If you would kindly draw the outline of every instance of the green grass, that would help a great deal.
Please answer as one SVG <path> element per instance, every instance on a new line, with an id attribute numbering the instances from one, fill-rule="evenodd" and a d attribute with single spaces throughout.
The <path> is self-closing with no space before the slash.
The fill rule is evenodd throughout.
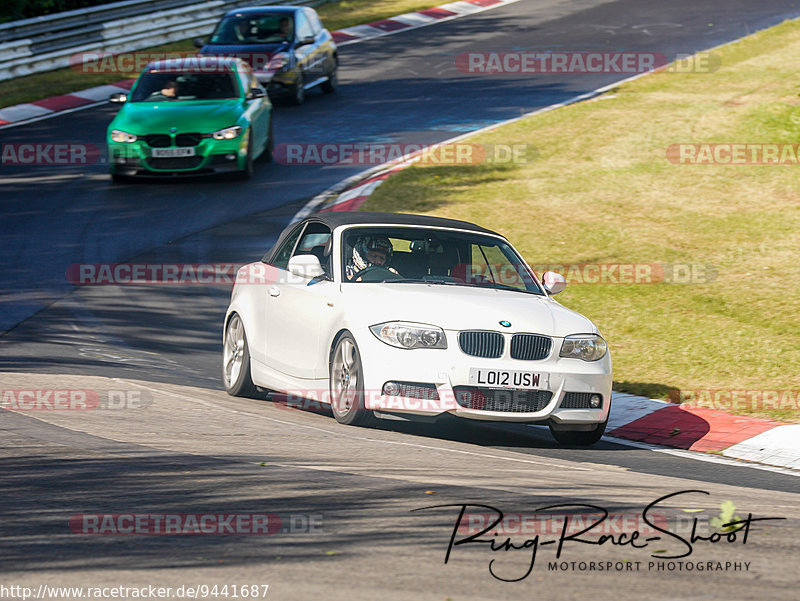
<path id="1" fill-rule="evenodd" d="M 66 68 L 53 71 L 26 76 L 0 82 L 0 108 L 37 100 L 136 77 L 138 72 L 122 73 L 84 73 Z M 411 12 L 443 4 L 445 0 L 343 0 L 330 2 L 316 8 L 326 28 L 332 31 L 355 25 L 371 22 L 407 12 Z M 163 45 L 137 50 L 137 52 L 179 52 L 191 54 L 197 51 L 190 38 Z"/>
<path id="2" fill-rule="evenodd" d="M 671 144 L 717 142 L 800 143 L 800 91 L 795 66 L 800 59 L 800 29 L 790 21 L 715 51 L 722 64 L 715 73 L 656 73 L 622 85 L 603 97 L 527 118 L 468 139 L 469 144 L 526 144 L 536 148 L 536 159 L 523 164 L 456 166 L 417 165 L 391 177 L 371 197 L 363 209 L 424 213 L 478 222 L 506 234 L 531 264 L 578 263 L 681 263 L 711 266 L 717 272 L 712 282 L 691 284 L 571 285 L 557 300 L 591 318 L 608 339 L 614 362 L 615 389 L 658 398 L 674 397 L 678 390 L 714 389 L 753 390 L 800 390 L 800 166 L 681 165 L 668 162 L 665 151 Z M 733 407 L 731 411 L 800 422 L 797 405 L 788 410 Z"/>

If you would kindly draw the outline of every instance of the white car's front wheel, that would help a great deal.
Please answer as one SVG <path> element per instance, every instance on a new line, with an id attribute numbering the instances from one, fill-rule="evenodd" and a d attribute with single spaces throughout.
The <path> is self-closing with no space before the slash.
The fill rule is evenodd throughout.
<path id="1" fill-rule="evenodd" d="M 337 342 L 330 360 L 330 382 L 331 404 L 333 415 L 338 422 L 343 424 L 364 426 L 373 423 L 375 418 L 373 412 L 364 408 L 364 389 L 363 370 L 359 352 L 355 339 L 350 333 L 344 333 Z"/>
<path id="2" fill-rule="evenodd" d="M 240 396 L 251 397 L 257 394 L 257 390 L 251 379 L 249 350 L 243 324 L 238 314 L 234 314 L 229 321 L 225 332 L 223 348 L 223 381 L 227 393 L 233 396 Z"/>
<path id="3" fill-rule="evenodd" d="M 606 428 L 608 420 L 598 424 L 592 429 L 583 431 L 557 429 L 550 425 L 550 431 L 554 438 L 561 444 L 573 446 L 590 446 L 598 442 L 602 437 Z"/>

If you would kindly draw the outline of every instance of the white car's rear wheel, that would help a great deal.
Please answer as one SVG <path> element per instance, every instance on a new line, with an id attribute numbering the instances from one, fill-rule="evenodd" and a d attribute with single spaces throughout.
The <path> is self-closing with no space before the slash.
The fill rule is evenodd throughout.
<path id="1" fill-rule="evenodd" d="M 351 334 L 345 333 L 338 340 L 331 358 L 330 367 L 330 387 L 332 412 L 336 420 L 340 423 L 348 425 L 368 425 L 374 422 L 375 418 L 373 412 L 364 408 L 364 390 L 363 369 L 357 345 Z"/>
<path id="2" fill-rule="evenodd" d="M 233 396 L 242 396 L 251 397 L 256 395 L 257 390 L 251 379 L 249 350 L 243 324 L 238 314 L 234 314 L 229 321 L 225 332 L 223 348 L 223 380 L 226 391 Z"/>

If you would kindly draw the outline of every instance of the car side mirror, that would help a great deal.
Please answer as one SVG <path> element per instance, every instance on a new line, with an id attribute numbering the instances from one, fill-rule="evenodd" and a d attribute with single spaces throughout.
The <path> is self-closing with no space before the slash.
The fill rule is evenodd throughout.
<path id="1" fill-rule="evenodd" d="M 193 45 L 197 48 L 202 48 L 205 44 L 203 38 L 194 38 L 193 41 Z"/>
<path id="2" fill-rule="evenodd" d="M 308 36 L 297 40 L 295 46 L 299 47 L 312 44 L 316 41 L 314 36 Z"/>
<path id="3" fill-rule="evenodd" d="M 554 295 L 563 291 L 566 286 L 566 281 L 563 275 L 555 272 L 547 271 L 542 274 L 541 280 L 546 292 L 550 295 Z"/>
<path id="4" fill-rule="evenodd" d="M 317 256 L 315 255 L 297 255 L 290 258 L 288 265 L 288 271 L 292 274 L 299 277 L 307 279 L 312 279 L 324 275 L 324 271 Z"/>
<path id="5" fill-rule="evenodd" d="M 127 100 L 127 94 L 119 92 L 118 93 L 114 93 L 110 95 L 109 100 L 110 103 L 125 103 Z"/>
<path id="6" fill-rule="evenodd" d="M 266 92 L 261 88 L 251 88 L 248 93 L 246 99 L 250 100 L 258 98 L 262 98 L 266 96 Z"/>

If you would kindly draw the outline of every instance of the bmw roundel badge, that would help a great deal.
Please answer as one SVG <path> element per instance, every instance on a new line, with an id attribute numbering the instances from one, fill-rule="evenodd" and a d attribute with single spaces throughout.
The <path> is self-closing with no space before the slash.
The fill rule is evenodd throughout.
<path id="1" fill-rule="evenodd" d="M 509 321 L 503 320 L 499 322 L 500 325 L 507 328 L 510 327 L 511 327 L 511 323 Z"/>

